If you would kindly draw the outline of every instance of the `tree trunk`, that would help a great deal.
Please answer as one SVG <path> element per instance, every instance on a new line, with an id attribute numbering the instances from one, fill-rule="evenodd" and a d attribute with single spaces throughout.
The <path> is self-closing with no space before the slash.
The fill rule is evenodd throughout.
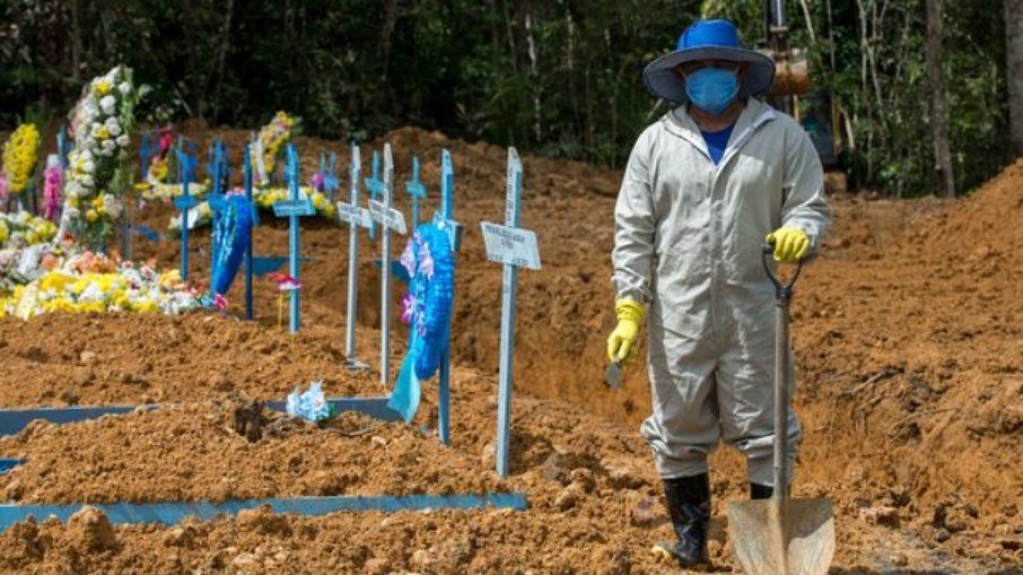
<path id="1" fill-rule="evenodd" d="M 943 56 L 942 39 L 943 34 L 942 17 L 942 0 L 927 0 L 927 44 L 926 53 L 928 77 L 931 87 L 931 123 L 935 157 L 935 167 L 938 177 L 939 195 L 948 198 L 956 197 L 946 115 L 945 84 L 942 65 Z"/>
<path id="2" fill-rule="evenodd" d="M 83 49 L 82 42 L 82 37 L 80 21 L 80 7 L 79 0 L 74 0 L 70 1 L 72 36 L 71 40 L 72 60 L 71 80 L 74 86 L 78 86 L 81 82 L 81 61 Z"/>
<path id="3" fill-rule="evenodd" d="M 1006 25 L 1007 59 L 1007 77 L 1010 120 L 1010 148 L 1015 157 L 1023 156 L 1023 0 L 1004 0 L 1004 17 Z"/>

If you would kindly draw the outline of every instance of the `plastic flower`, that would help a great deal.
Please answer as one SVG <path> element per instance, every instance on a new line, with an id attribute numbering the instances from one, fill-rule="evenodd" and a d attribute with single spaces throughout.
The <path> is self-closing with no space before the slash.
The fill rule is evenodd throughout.
<path id="1" fill-rule="evenodd" d="M 258 170 L 261 175 L 261 185 L 266 185 L 270 174 L 273 170 L 278 155 L 285 144 L 291 139 L 293 130 L 297 119 L 280 110 L 269 123 L 261 129 L 257 137 L 258 145 L 262 150 L 262 155 L 258 159 L 263 168 Z"/>
<path id="2" fill-rule="evenodd" d="M 24 303 L 23 294 L 35 294 L 27 315 L 55 312 L 84 313 L 123 312 L 154 313 L 182 313 L 200 308 L 198 302 L 187 285 L 180 282 L 160 280 L 176 277 L 176 272 L 160 275 L 147 266 L 136 268 L 129 262 L 117 262 L 100 254 L 85 252 L 64 260 L 58 269 L 42 273 L 29 284 L 12 286 L 9 297 L 0 298 L 0 313 L 11 313 Z"/>
<path id="3" fill-rule="evenodd" d="M 7 185 L 7 191 L 11 194 L 20 194 L 27 188 L 36 164 L 40 137 L 38 130 L 33 124 L 21 124 L 4 144 L 2 153 L 3 159 L 3 175 Z"/>
<path id="4" fill-rule="evenodd" d="M 22 211 L 15 214 L 0 213 L 0 246 L 19 249 L 33 245 L 48 242 L 56 236 L 57 229 L 54 223 L 44 218 L 34 216 L 29 212 Z M 0 276 L 4 271 L 0 270 Z"/>
<path id="5" fill-rule="evenodd" d="M 273 272 L 267 275 L 268 279 L 278 282 L 278 289 L 281 291 L 290 291 L 299 290 L 301 287 L 299 280 L 289 275 L 278 272 Z"/>
<path id="6" fill-rule="evenodd" d="M 64 207 L 62 218 L 68 232 L 78 240 L 87 242 L 90 246 L 99 247 L 114 228 L 114 222 L 123 214 L 123 203 L 120 199 L 130 187 L 130 170 L 128 163 L 129 136 L 134 124 L 134 108 L 139 96 L 133 85 L 131 70 L 120 65 L 92 81 L 72 113 L 71 126 L 74 144 L 64 176 Z"/>

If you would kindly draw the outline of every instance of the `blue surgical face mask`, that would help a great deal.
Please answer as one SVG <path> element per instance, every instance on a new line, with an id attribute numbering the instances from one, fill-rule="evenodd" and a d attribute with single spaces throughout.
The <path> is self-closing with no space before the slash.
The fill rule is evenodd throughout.
<path id="1" fill-rule="evenodd" d="M 704 67 L 686 76 L 686 92 L 693 104 L 712 115 L 720 115 L 733 103 L 738 93 L 738 81 L 736 72 L 728 69 L 712 67 Z"/>

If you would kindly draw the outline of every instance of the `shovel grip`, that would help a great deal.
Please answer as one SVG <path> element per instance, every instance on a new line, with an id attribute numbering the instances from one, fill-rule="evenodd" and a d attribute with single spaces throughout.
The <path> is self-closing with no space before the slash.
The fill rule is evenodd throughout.
<path id="1" fill-rule="evenodd" d="M 776 291 L 776 297 L 779 305 L 787 305 L 792 297 L 793 287 L 801 272 L 804 260 L 797 261 L 795 271 L 788 281 L 782 281 L 776 273 L 771 265 L 771 256 L 774 251 L 774 245 L 765 242 L 762 246 L 762 262 L 767 276 L 775 287 Z"/>

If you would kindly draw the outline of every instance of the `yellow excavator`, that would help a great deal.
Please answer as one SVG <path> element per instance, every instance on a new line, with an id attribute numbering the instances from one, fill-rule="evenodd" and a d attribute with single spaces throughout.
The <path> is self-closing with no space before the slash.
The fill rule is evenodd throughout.
<path id="1" fill-rule="evenodd" d="M 810 76 L 805 49 L 789 47 L 789 30 L 785 14 L 785 0 L 764 0 L 764 11 L 765 41 L 760 50 L 776 61 L 776 73 L 774 81 L 767 95 L 768 102 L 774 107 L 791 115 L 807 130 L 817 149 L 825 169 L 825 181 L 828 192 L 846 192 L 846 176 L 838 159 L 842 148 L 838 103 L 827 90 L 814 89 Z"/>

